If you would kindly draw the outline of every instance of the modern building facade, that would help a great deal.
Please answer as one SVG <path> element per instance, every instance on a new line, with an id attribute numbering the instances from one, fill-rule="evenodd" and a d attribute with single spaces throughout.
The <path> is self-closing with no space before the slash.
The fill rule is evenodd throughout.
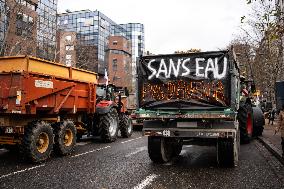
<path id="1" fill-rule="evenodd" d="M 38 16 L 37 29 L 37 57 L 38 57 L 49 60 L 55 60 L 56 50 L 56 42 L 57 20 L 57 6 L 58 0 L 38 0 L 38 5 L 37 12 Z"/>
<path id="2" fill-rule="evenodd" d="M 0 55 L 30 55 L 49 60 L 55 60 L 55 52 L 56 46 L 55 42 L 56 32 L 56 22 L 57 0 L 0 0 L 0 49 Z"/>
<path id="3" fill-rule="evenodd" d="M 82 52 L 77 52 L 77 56 L 78 66 L 103 74 L 105 69 L 107 68 L 105 57 L 105 52 L 108 46 L 108 40 L 109 36 L 114 35 L 126 36 L 126 32 L 124 28 L 117 24 L 109 18 L 99 11 L 82 10 L 82 11 L 69 12 L 58 15 L 58 26 L 60 30 L 75 32 L 77 33 L 77 48 Z"/>
<path id="4" fill-rule="evenodd" d="M 144 29 L 144 25 L 139 23 L 130 23 L 126 24 L 122 24 L 120 25 L 126 29 L 126 34 L 127 38 L 131 40 L 132 46 L 132 69 L 133 75 L 136 75 L 136 59 L 142 55 L 145 51 L 145 42 Z"/>
<path id="5" fill-rule="evenodd" d="M 131 82 L 132 78 L 131 71 L 131 42 L 126 38 L 122 36 L 110 36 L 109 39 L 108 49 L 106 51 L 106 57 L 108 68 L 108 74 L 109 82 L 118 86 L 122 87 L 126 87 L 131 90 L 132 88 L 132 84 Z"/>

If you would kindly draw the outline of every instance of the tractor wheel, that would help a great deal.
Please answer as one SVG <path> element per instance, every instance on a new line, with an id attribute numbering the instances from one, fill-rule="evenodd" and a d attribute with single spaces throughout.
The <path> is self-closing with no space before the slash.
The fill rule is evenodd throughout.
<path id="1" fill-rule="evenodd" d="M 252 106 L 249 104 L 242 104 L 244 105 L 240 105 L 237 116 L 238 118 L 240 131 L 240 135 L 242 143 L 248 143 L 251 141 L 253 132 L 253 115 Z"/>
<path id="2" fill-rule="evenodd" d="M 99 117 L 99 127 L 101 130 L 101 137 L 104 142 L 112 142 L 116 140 L 117 139 L 118 129 L 118 115 L 116 109 L 112 108 L 109 113 L 104 114 Z"/>
<path id="3" fill-rule="evenodd" d="M 23 140 L 22 146 L 22 150 L 25 156 L 30 160 L 35 163 L 42 162 L 48 159 L 53 149 L 54 140 L 53 135 L 53 130 L 50 124 L 47 123 L 43 121 L 36 121 L 32 122 L 26 127 Z"/>
<path id="4" fill-rule="evenodd" d="M 253 136 L 261 136 L 264 128 L 265 122 L 264 116 L 262 110 L 258 107 L 253 107 Z"/>
<path id="5" fill-rule="evenodd" d="M 121 134 L 122 137 L 125 138 L 129 138 L 131 136 L 133 131 L 133 127 L 131 119 L 125 114 L 121 114 L 119 122 L 119 126 Z"/>
<path id="6" fill-rule="evenodd" d="M 231 138 L 224 138 L 218 139 L 217 144 L 217 161 L 220 166 L 225 167 L 233 167 L 237 166 L 239 157 L 239 141 L 238 136 L 235 140 Z"/>
<path id="7" fill-rule="evenodd" d="M 149 136 L 148 139 L 148 153 L 151 160 L 155 163 L 164 163 L 169 162 L 172 158 L 174 153 L 173 146 L 169 138 L 159 137 L 155 137 Z"/>
<path id="8" fill-rule="evenodd" d="M 54 126 L 55 142 L 54 147 L 54 151 L 59 155 L 67 155 L 71 153 L 74 149 L 76 142 L 76 130 L 75 126 L 73 122 L 68 120 L 69 121 L 64 121 Z"/>

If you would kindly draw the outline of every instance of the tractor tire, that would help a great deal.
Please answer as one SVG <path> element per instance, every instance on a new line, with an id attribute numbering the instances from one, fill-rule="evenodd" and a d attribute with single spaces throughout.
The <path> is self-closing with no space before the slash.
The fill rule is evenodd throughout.
<path id="1" fill-rule="evenodd" d="M 172 143 L 171 143 L 169 138 L 148 136 L 148 153 L 151 160 L 155 163 L 164 163 L 168 162 L 172 159 L 174 152 Z"/>
<path id="2" fill-rule="evenodd" d="M 252 140 L 253 132 L 253 112 L 251 104 L 249 104 L 245 103 L 245 104 L 240 105 L 238 112 L 237 119 L 238 117 L 240 132 L 240 138 L 242 143 L 248 143 Z"/>
<path id="3" fill-rule="evenodd" d="M 239 140 L 237 139 L 235 140 L 231 138 L 222 138 L 217 140 L 217 160 L 218 164 L 222 167 L 236 167 L 238 163 L 239 157 Z"/>
<path id="4" fill-rule="evenodd" d="M 117 139 L 118 129 L 118 114 L 116 110 L 117 109 L 112 108 L 109 113 L 104 114 L 99 117 L 99 129 L 101 129 L 101 137 L 104 142 L 113 142 Z"/>
<path id="5" fill-rule="evenodd" d="M 253 136 L 257 137 L 262 135 L 265 123 L 265 119 L 262 111 L 259 107 L 253 107 Z"/>
<path id="6" fill-rule="evenodd" d="M 48 159 L 53 149 L 54 140 L 53 131 L 51 125 L 43 121 L 36 121 L 29 123 L 29 124 L 25 129 L 23 140 L 21 147 L 25 157 L 32 161 L 32 162 L 37 163 L 42 162 Z"/>
<path id="7" fill-rule="evenodd" d="M 132 135 L 133 129 L 132 121 L 131 121 L 130 117 L 125 114 L 121 114 L 119 122 L 119 126 L 121 134 L 122 137 L 124 138 L 128 138 Z"/>
<path id="8" fill-rule="evenodd" d="M 54 126 L 54 130 L 55 140 L 54 149 L 55 153 L 61 156 L 67 155 L 71 153 L 74 149 L 76 142 L 76 129 L 74 123 L 71 121 L 67 120 L 57 124 Z"/>

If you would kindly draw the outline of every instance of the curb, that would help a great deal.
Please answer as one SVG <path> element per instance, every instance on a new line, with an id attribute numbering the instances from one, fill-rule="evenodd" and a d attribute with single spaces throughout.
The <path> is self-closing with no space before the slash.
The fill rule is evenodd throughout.
<path id="1" fill-rule="evenodd" d="M 259 136 L 258 139 L 272 154 L 273 155 L 284 165 L 284 159 L 282 158 L 281 151 L 276 147 L 269 141 L 263 137 Z"/>

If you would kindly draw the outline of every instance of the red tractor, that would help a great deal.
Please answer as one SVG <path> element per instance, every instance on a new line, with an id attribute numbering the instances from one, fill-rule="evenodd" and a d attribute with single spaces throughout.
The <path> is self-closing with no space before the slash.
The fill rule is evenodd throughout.
<path id="1" fill-rule="evenodd" d="M 117 87 L 114 85 L 111 84 L 107 85 L 98 85 L 97 88 L 96 112 L 93 123 L 91 131 L 94 136 L 100 136 L 104 142 L 111 142 L 116 141 L 119 129 L 122 137 L 127 138 L 131 136 L 133 131 L 132 120 L 131 122 L 130 116 L 127 110 L 127 102 L 128 92 L 127 88 Z M 86 129 L 89 130 L 91 129 Z"/>

